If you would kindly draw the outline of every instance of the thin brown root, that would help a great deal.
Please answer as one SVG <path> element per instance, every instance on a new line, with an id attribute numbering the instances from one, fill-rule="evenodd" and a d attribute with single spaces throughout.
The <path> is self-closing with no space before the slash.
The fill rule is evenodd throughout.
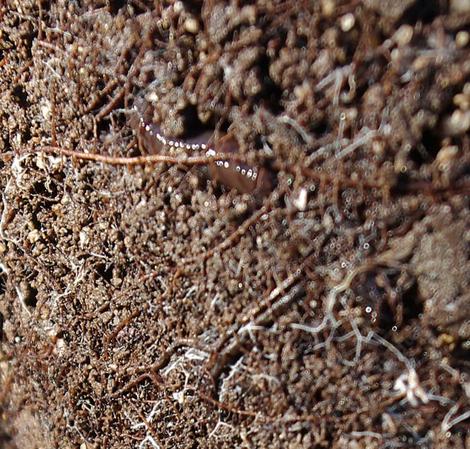
<path id="1" fill-rule="evenodd" d="M 100 121 L 117 107 L 118 104 L 124 100 L 125 95 L 126 91 L 124 87 L 117 92 L 117 93 L 103 109 L 96 115 L 96 119 L 98 122 Z"/>
<path id="2" fill-rule="evenodd" d="M 38 148 L 38 151 L 42 151 L 47 153 L 58 154 L 75 158 L 81 160 L 100 162 L 111 165 L 124 165 L 128 166 L 154 164 L 162 163 L 192 165 L 206 165 L 215 161 L 227 161 L 229 160 L 244 161 L 243 156 L 237 154 L 227 153 L 216 153 L 210 156 L 202 156 L 180 157 L 159 154 L 131 157 L 126 157 L 110 156 L 93 153 L 80 152 L 56 146 L 43 146 Z"/>
<path id="3" fill-rule="evenodd" d="M 138 385 L 144 380 L 146 379 L 150 379 L 156 385 L 161 384 L 154 373 L 148 373 L 148 372 L 140 375 L 136 378 L 129 382 L 120 389 L 110 395 L 111 398 L 117 398 L 128 391 L 129 391 Z"/>
<path id="4" fill-rule="evenodd" d="M 104 345 L 106 349 L 109 346 L 110 342 L 114 340 L 121 331 L 133 320 L 137 317 L 145 310 L 149 307 L 146 303 L 143 306 L 135 310 L 128 316 L 122 320 L 110 334 L 104 337 Z"/>
<path id="5" fill-rule="evenodd" d="M 126 384 L 120 389 L 111 395 L 112 398 L 117 397 L 123 393 L 128 391 L 138 385 L 144 380 L 148 378 L 154 383 L 158 385 L 161 383 L 158 378 L 159 377 L 158 372 L 160 370 L 168 364 L 176 350 L 183 346 L 194 347 L 198 348 L 198 343 L 190 339 L 179 339 L 171 344 L 159 358 L 156 362 L 150 365 L 139 367 L 132 370 L 134 374 L 141 374 Z"/>

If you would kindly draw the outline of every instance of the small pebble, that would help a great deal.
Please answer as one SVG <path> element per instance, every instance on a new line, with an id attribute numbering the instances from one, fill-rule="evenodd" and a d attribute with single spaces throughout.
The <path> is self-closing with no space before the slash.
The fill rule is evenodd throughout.
<path id="1" fill-rule="evenodd" d="M 470 111 L 455 110 L 450 117 L 447 118 L 444 122 L 443 130 L 445 134 L 451 136 L 455 136 L 464 134 L 468 132 L 470 128 Z"/>
<path id="2" fill-rule="evenodd" d="M 413 27 L 409 25 L 402 25 L 394 34 L 392 39 L 396 42 L 399 47 L 403 47 L 409 44 L 411 41 L 413 37 Z"/>
<path id="3" fill-rule="evenodd" d="M 79 242 L 80 248 L 82 248 L 88 243 L 89 239 L 89 228 L 85 227 L 80 231 L 79 236 Z"/>
<path id="4" fill-rule="evenodd" d="M 442 167 L 448 166 L 449 162 L 455 161 L 458 156 L 459 152 L 459 148 L 456 146 L 446 146 L 441 149 L 438 153 L 436 157 L 436 161 L 439 166 Z"/>
<path id="5" fill-rule="evenodd" d="M 111 282 L 114 287 L 118 287 L 122 284 L 123 280 L 121 278 L 117 277 L 114 278 L 113 277 Z"/>
<path id="6" fill-rule="evenodd" d="M 182 1 L 176 1 L 173 6 L 173 9 L 176 14 L 180 14 L 184 9 L 184 5 Z"/>
<path id="7" fill-rule="evenodd" d="M 39 241 L 41 237 L 40 234 L 40 232 L 36 229 L 33 230 L 28 233 L 28 234 L 27 238 L 31 244 L 33 244 Z"/>
<path id="8" fill-rule="evenodd" d="M 463 48 L 467 46 L 470 40 L 470 33 L 466 31 L 459 31 L 456 36 L 455 39 L 456 46 L 459 48 Z"/>
<path id="9" fill-rule="evenodd" d="M 340 25 L 343 32 L 349 32 L 354 27 L 355 23 L 355 18 L 353 14 L 349 13 L 341 17 L 340 21 Z"/>
<path id="10" fill-rule="evenodd" d="M 185 20 L 184 25 L 184 29 L 188 32 L 192 34 L 197 34 L 199 31 L 199 23 L 196 19 L 192 17 L 189 17 Z"/>
<path id="11" fill-rule="evenodd" d="M 336 7 L 336 5 L 334 1 L 332 0 L 322 0 L 322 11 L 324 15 L 328 17 L 333 15 L 335 11 Z"/>
<path id="12" fill-rule="evenodd" d="M 297 197 L 294 197 L 292 202 L 295 207 L 300 211 L 305 211 L 307 204 L 307 190 L 303 187 L 298 193 Z"/>
<path id="13" fill-rule="evenodd" d="M 470 94 L 460 93 L 461 94 L 456 94 L 453 99 L 454 104 L 460 108 L 460 109 L 465 111 L 470 109 Z"/>

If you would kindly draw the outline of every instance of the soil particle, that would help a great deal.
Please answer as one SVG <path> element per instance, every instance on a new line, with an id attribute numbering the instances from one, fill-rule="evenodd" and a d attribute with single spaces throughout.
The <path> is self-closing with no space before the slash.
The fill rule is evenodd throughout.
<path id="1" fill-rule="evenodd" d="M 461 220 L 451 218 L 451 211 L 446 208 L 427 216 L 421 223 L 421 226 L 428 228 L 426 233 L 421 239 L 411 260 L 411 266 L 417 278 L 418 292 L 421 298 L 425 298 L 424 313 L 424 318 L 440 331 L 451 335 L 457 339 L 469 339 L 470 323 L 468 319 L 470 315 L 469 289 L 468 234 L 467 226 L 468 218 L 465 213 Z M 441 255 L 438 261 L 430 255 L 437 253 Z"/>
<path id="2" fill-rule="evenodd" d="M 377 11 L 381 15 L 388 18 L 395 19 L 395 20 L 401 18 L 407 9 L 419 2 L 416 0 L 407 0 L 403 1 L 399 0 L 387 0 L 383 1 L 379 0 L 365 0 L 364 2 L 370 9 Z"/>

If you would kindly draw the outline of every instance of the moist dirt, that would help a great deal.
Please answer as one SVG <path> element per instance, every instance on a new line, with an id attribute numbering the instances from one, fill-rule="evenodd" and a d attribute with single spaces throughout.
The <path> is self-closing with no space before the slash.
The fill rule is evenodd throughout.
<path id="1" fill-rule="evenodd" d="M 470 126 L 470 6 L 468 0 L 232 1 L 7 1 L 0 6 L 0 269 L 0 446 L 7 449 L 58 448 L 468 448 L 470 380 L 469 200 Z M 182 140 L 210 134 L 214 144 L 227 137 L 246 166 L 265 170 L 271 183 L 242 193 L 209 170 L 213 160 L 198 166 L 188 162 L 186 148 L 159 148 L 175 161 L 116 165 L 116 157 L 135 158 L 149 150 L 132 115 L 144 104 L 145 118 L 165 134 Z M 78 153 L 110 156 L 106 161 L 85 161 Z"/>

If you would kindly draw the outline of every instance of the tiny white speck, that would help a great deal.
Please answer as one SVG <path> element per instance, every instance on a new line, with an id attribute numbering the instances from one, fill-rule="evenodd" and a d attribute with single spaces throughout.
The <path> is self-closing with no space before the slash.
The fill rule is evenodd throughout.
<path id="1" fill-rule="evenodd" d="M 249 169 L 247 172 L 247 176 L 251 178 L 253 173 L 252 169 Z"/>
<path id="2" fill-rule="evenodd" d="M 207 158 L 208 157 L 215 156 L 216 153 L 215 152 L 213 149 L 208 149 L 206 153 Z"/>
<path id="3" fill-rule="evenodd" d="M 191 149 L 196 150 L 200 147 L 199 146 L 198 144 L 192 144 L 191 147 Z"/>
<path id="4" fill-rule="evenodd" d="M 306 209 L 307 203 L 307 189 L 303 188 L 299 191 L 298 196 L 293 198 L 292 202 L 295 207 L 300 211 L 304 211 Z"/>
<path id="5" fill-rule="evenodd" d="M 224 167 L 227 168 L 229 168 L 229 162 L 225 161 L 224 163 Z"/>
<path id="6" fill-rule="evenodd" d="M 207 146 L 205 144 L 201 144 L 201 148 L 202 150 L 206 150 Z"/>
<path id="7" fill-rule="evenodd" d="M 191 145 L 190 144 L 186 144 L 186 148 L 187 150 L 191 150 Z"/>
<path id="8" fill-rule="evenodd" d="M 242 175 L 246 175 L 246 170 L 244 169 L 241 170 Z"/>
<path id="9" fill-rule="evenodd" d="M 145 129 L 148 133 L 150 131 L 150 127 L 151 126 L 147 125 L 146 124 Z"/>
<path id="10" fill-rule="evenodd" d="M 168 142 L 169 146 L 173 146 L 175 142 L 174 141 L 170 141 Z"/>
<path id="11" fill-rule="evenodd" d="M 236 171 L 239 172 L 240 172 L 241 168 L 241 167 L 237 165 L 236 167 Z"/>

